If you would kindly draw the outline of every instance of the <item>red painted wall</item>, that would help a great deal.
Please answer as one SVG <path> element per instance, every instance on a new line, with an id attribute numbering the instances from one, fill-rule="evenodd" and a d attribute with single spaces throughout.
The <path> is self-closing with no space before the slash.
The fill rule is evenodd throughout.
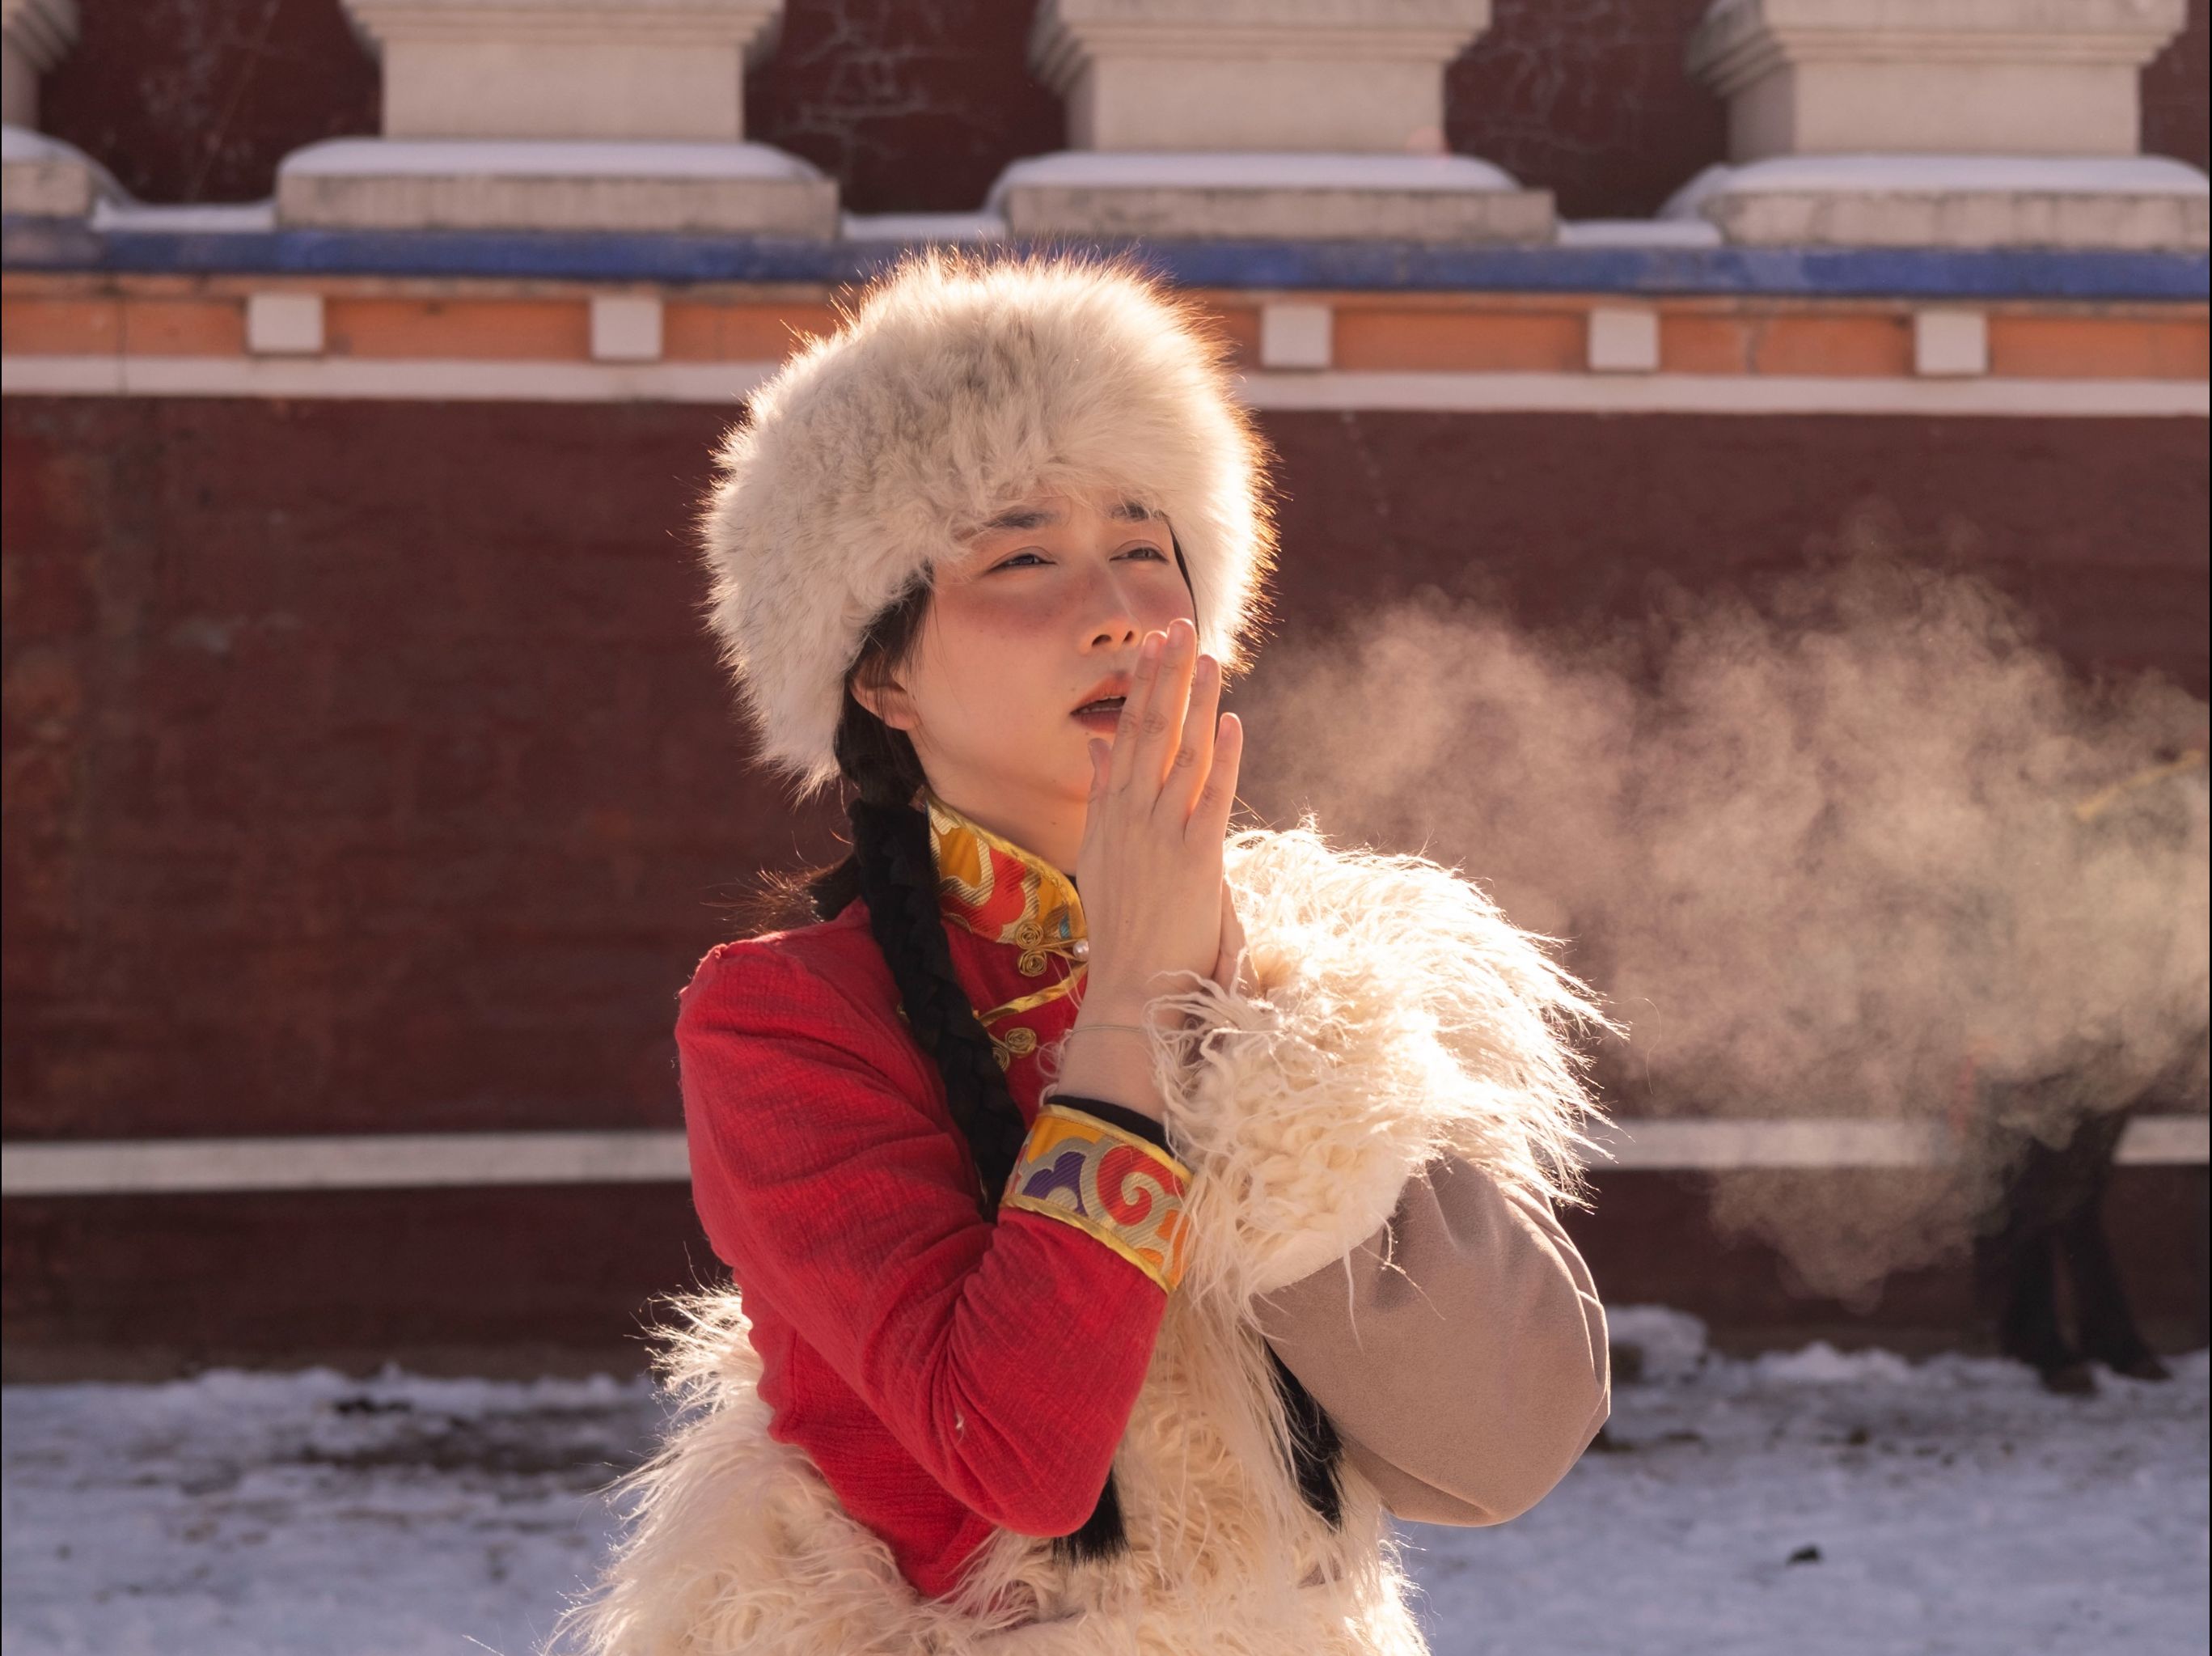
<path id="1" fill-rule="evenodd" d="M 6 1131 L 27 1137 L 674 1124 L 673 997 L 707 947 L 744 928 L 728 909 L 754 870 L 833 853 L 825 813 L 798 822 L 746 767 L 727 690 L 695 613 L 702 588 L 684 527 L 720 414 L 689 407 L 9 399 L 5 404 Z M 1431 583 L 1489 599 L 1537 625 L 1642 613 L 1656 570 L 1694 587 L 1796 563 L 1855 510 L 1881 502 L 1911 538 L 1970 524 L 1970 554 L 2030 605 L 2055 644 L 2086 667 L 2160 666 L 2203 697 L 2207 683 L 2207 491 L 2201 420 L 1944 420 L 1307 413 L 1267 419 L 1283 460 L 1283 632 Z"/>
<path id="2" fill-rule="evenodd" d="M 749 772 L 723 679 L 694 612 L 701 589 L 684 527 L 721 414 L 698 407 L 8 399 L 0 407 L 4 604 L 4 1128 L 14 1137 L 678 1124 L 673 997 L 707 947 L 745 929 L 731 909 L 755 870 L 834 855 L 827 813 L 797 819 Z M 1535 624 L 1639 612 L 1656 568 L 1695 587 L 1797 561 L 1807 544 L 1879 503 L 1911 538 L 1968 521 L 1967 547 L 2082 667 L 2159 665 L 2205 694 L 2208 518 L 2203 422 L 1310 414 L 1267 418 L 1283 460 L 1283 633 L 1426 582 L 1489 597 Z M 535 1367 L 556 1346 L 626 1355 L 646 1299 L 714 1271 L 681 1186 L 10 1201 L 3 1211 L 9 1373 L 165 1373 L 202 1361 L 382 1361 Z M 1698 1178 L 1618 1175 L 1576 1227 L 1609 1300 L 1682 1304 L 1749 1339 L 1884 1330 L 1890 1340 L 1942 1336 L 1969 1317 L 1957 1269 L 1903 1275 L 1868 1318 L 1802 1293 L 1765 1246 L 1713 1238 Z M 2201 1342 L 2203 1264 L 2173 1242 L 2203 1229 L 2199 1169 L 2126 1172 L 2116 1223 L 2146 1319 L 2166 1342 Z"/>

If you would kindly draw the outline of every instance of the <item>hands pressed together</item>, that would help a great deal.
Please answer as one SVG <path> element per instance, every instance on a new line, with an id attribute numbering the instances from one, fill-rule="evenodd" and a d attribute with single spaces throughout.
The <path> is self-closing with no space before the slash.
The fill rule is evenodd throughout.
<path id="1" fill-rule="evenodd" d="M 1135 1022 L 1147 1001 L 1178 987 L 1172 973 L 1197 973 L 1228 989 L 1237 986 L 1244 941 L 1223 874 L 1223 845 L 1235 797 L 1243 746 L 1242 723 L 1234 713 L 1217 713 L 1223 675 L 1216 658 L 1197 651 L 1194 625 L 1180 618 L 1164 631 L 1146 634 L 1113 742 L 1093 737 L 1091 794 L 1077 873 L 1091 943 L 1085 1018 Z"/>

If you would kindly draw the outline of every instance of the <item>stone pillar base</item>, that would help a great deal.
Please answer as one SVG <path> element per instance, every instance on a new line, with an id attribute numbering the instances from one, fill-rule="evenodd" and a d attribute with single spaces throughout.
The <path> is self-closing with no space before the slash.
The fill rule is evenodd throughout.
<path id="1" fill-rule="evenodd" d="M 125 192 L 102 167 L 73 146 L 20 125 L 0 126 L 0 210 L 10 216 L 87 218 L 100 200 L 122 198 Z"/>
<path id="2" fill-rule="evenodd" d="M 2199 251 L 2208 247 L 2207 174 L 2179 161 L 2156 157 L 2106 158 L 1858 155 L 1782 156 L 1737 167 L 1710 167 L 1662 209 L 1662 218 L 1708 220 L 1732 243 L 1759 245 L 1985 247 L 2029 247 Z"/>
<path id="3" fill-rule="evenodd" d="M 1002 216 L 1016 237 L 1085 236 L 1173 240 L 1386 240 L 1437 243 L 1541 243 L 1553 238 L 1555 213 L 1550 192 L 1522 190 L 1510 175 L 1485 161 L 1461 155 L 1382 155 L 1249 152 L 1186 153 L 1070 151 L 1016 161 L 994 183 L 986 206 Z"/>
<path id="4" fill-rule="evenodd" d="M 431 228 L 766 234 L 808 239 L 832 239 L 838 228 L 836 185 L 806 161 L 768 146 L 743 143 L 694 143 L 632 141 L 339 139 L 316 144 L 289 155 L 278 168 L 276 215 L 283 225 L 354 228 Z"/>

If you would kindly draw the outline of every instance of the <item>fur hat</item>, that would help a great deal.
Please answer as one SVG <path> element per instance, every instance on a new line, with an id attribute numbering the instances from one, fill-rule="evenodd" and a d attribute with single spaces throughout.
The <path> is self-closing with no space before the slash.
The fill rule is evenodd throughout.
<path id="1" fill-rule="evenodd" d="M 1262 488 L 1266 448 L 1229 388 L 1226 344 L 1194 307 L 1120 261 L 1056 255 L 995 259 L 930 252 L 905 259 L 864 292 L 835 334 L 813 340 L 750 397 L 747 415 L 725 436 L 702 527 L 713 628 L 767 764 L 794 782 L 803 800 L 837 780 L 833 744 L 848 675 L 868 624 L 990 519 L 1030 495 L 1066 493 L 1138 501 L 1164 514 L 1188 565 L 1199 642 L 1233 673 L 1266 614 L 1261 588 L 1274 562 L 1273 529 Z"/>

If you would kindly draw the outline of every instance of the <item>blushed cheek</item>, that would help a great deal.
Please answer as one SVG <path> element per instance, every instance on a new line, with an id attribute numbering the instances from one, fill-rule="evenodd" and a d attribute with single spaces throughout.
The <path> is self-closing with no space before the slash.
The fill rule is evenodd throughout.
<path id="1" fill-rule="evenodd" d="M 1073 648 L 1063 636 L 1073 621 L 1050 604 L 1000 602 L 964 606 L 957 616 L 948 616 L 939 642 L 940 670 L 965 719 L 987 719 L 994 722 L 1018 716 L 1030 706 L 1049 702 L 1066 671 Z"/>

